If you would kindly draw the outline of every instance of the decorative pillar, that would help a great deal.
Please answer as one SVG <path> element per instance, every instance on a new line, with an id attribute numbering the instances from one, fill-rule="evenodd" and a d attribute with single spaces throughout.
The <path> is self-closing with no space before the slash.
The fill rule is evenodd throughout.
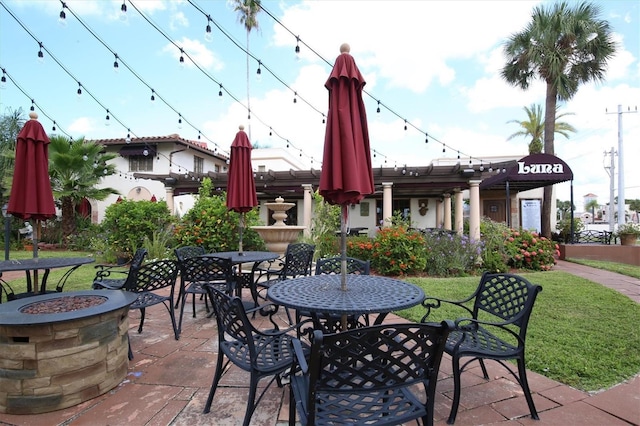
<path id="1" fill-rule="evenodd" d="M 444 229 L 449 230 L 453 229 L 452 228 L 451 219 L 451 194 L 449 193 L 445 193 L 444 196 Z"/>
<path id="2" fill-rule="evenodd" d="M 455 221 L 455 226 L 454 230 L 456 231 L 458 235 L 463 235 L 463 195 L 459 187 L 454 189 Z"/>
<path id="3" fill-rule="evenodd" d="M 172 216 L 175 212 L 174 211 L 174 187 L 170 186 L 165 186 L 166 195 L 165 199 L 166 199 L 167 208 Z"/>
<path id="4" fill-rule="evenodd" d="M 470 223 L 469 236 L 471 240 L 476 241 L 480 241 L 480 203 L 479 188 L 480 180 L 470 180 L 469 182 L 470 186 L 469 190 L 470 196 Z"/>
<path id="5" fill-rule="evenodd" d="M 392 187 L 393 183 L 389 182 L 382 182 L 383 190 L 383 209 L 382 213 L 383 221 L 382 227 L 387 227 L 391 226 L 391 220 L 393 212 L 392 211 Z"/>
<path id="6" fill-rule="evenodd" d="M 303 190 L 303 226 L 306 226 L 302 234 L 306 237 L 311 237 L 311 229 L 312 207 L 312 184 L 302 184 Z"/>
<path id="7" fill-rule="evenodd" d="M 436 222 L 435 227 L 438 228 L 442 228 L 443 226 L 443 200 L 441 199 L 436 199 Z"/>

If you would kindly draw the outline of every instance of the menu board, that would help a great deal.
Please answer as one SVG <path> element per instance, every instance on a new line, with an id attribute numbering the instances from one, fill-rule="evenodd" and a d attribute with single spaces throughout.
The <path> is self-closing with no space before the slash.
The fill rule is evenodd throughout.
<path id="1" fill-rule="evenodd" d="M 521 199 L 520 202 L 521 220 L 523 229 L 532 231 L 541 232 L 541 199 Z"/>

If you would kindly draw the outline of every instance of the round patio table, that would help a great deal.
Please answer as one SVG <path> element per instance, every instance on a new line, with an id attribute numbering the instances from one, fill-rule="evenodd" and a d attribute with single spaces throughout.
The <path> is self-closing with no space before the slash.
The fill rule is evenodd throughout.
<path id="1" fill-rule="evenodd" d="M 47 279 L 51 269 L 71 267 L 60 279 L 56 287 L 56 291 L 60 292 L 72 272 L 82 265 L 94 262 L 96 260 L 91 257 L 71 257 L 67 258 L 59 257 L 57 258 L 32 258 L 17 260 L 7 260 L 0 262 L 0 272 L 15 271 L 25 271 L 27 280 L 27 289 L 26 293 L 19 294 L 8 293 L 8 296 L 19 297 L 38 294 L 38 288 L 33 288 L 31 276 L 31 271 L 34 271 L 34 283 L 35 281 L 35 271 L 41 270 L 45 270 L 40 286 L 39 293 L 47 293 Z"/>
<path id="2" fill-rule="evenodd" d="M 418 304 L 424 300 L 425 295 L 421 288 L 410 283 L 386 277 L 369 275 L 351 275 L 346 276 L 348 289 L 344 292 L 341 288 L 341 275 L 316 275 L 284 280 L 274 284 L 268 289 L 267 296 L 274 303 L 293 309 L 315 313 L 335 315 L 366 315 L 374 313 L 379 314 L 375 322 L 380 323 L 389 312 L 405 309 Z"/>

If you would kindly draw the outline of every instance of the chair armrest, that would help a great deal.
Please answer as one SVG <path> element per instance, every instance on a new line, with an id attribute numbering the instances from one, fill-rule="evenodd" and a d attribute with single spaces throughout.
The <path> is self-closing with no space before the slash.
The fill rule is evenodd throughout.
<path id="1" fill-rule="evenodd" d="M 302 343 L 299 339 L 295 338 L 292 341 L 292 345 L 294 352 L 295 358 L 303 374 L 308 374 L 308 365 Z"/>
<path id="2" fill-rule="evenodd" d="M 421 320 L 423 323 L 429 317 L 432 311 L 441 307 L 445 304 L 452 305 L 462 309 L 468 313 L 471 317 L 473 314 L 472 309 L 465 305 L 465 303 L 470 301 L 472 297 L 465 298 L 465 299 L 456 301 L 427 296 L 423 301 L 422 304 L 426 311 Z"/>
<path id="3" fill-rule="evenodd" d="M 112 274 L 122 274 L 127 275 L 129 271 L 122 269 L 124 265 L 112 265 L 101 264 L 93 266 L 96 270 L 96 274 L 93 281 L 98 281 L 108 277 Z"/>
<path id="4" fill-rule="evenodd" d="M 455 328 L 463 332 L 466 331 L 473 331 L 477 330 L 480 326 L 484 327 L 486 331 L 489 331 L 491 327 L 499 329 L 511 335 L 521 343 L 521 339 L 519 335 L 507 326 L 513 323 L 513 321 L 505 322 L 497 322 L 485 321 L 477 319 L 467 318 L 459 318 L 454 321 Z"/>

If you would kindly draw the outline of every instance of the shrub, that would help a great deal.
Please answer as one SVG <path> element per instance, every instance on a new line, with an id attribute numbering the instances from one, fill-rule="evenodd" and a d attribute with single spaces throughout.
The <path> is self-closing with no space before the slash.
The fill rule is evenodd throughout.
<path id="1" fill-rule="evenodd" d="M 190 245 L 203 246 L 207 252 L 217 252 L 239 250 L 239 213 L 228 210 L 226 206 L 226 193 L 214 194 L 210 178 L 205 178 L 199 190 L 199 194 L 193 207 L 184 215 L 179 223 L 173 228 L 177 246 L 185 246 Z M 245 214 L 245 226 L 243 230 L 243 250 L 263 250 L 265 246 L 264 242 L 257 232 L 249 227 L 260 224 L 258 213 L 255 209 Z"/>
<path id="2" fill-rule="evenodd" d="M 559 246 L 551 240 L 539 235 L 535 232 L 524 230 L 518 231 L 513 229 L 506 237 L 505 249 L 509 255 L 509 265 L 515 268 L 542 271 L 550 270 L 556 262 L 556 260 L 559 255 Z"/>
<path id="3" fill-rule="evenodd" d="M 143 247 L 145 237 L 153 239 L 153 233 L 164 230 L 169 228 L 173 221 L 173 216 L 170 214 L 165 201 L 154 202 L 150 201 L 131 201 L 126 199 L 106 207 L 104 220 L 101 224 L 101 229 L 106 239 L 109 249 L 119 257 L 131 257 L 137 248 Z"/>
<path id="4" fill-rule="evenodd" d="M 442 276 L 461 276 L 472 272 L 478 268 L 481 262 L 482 248 L 482 243 L 471 241 L 467 235 L 460 235 L 448 232 L 439 232 L 439 230 L 428 232 L 425 233 L 425 243 L 426 265 L 425 270 L 429 275 Z"/>
<path id="5" fill-rule="evenodd" d="M 336 231 L 340 229 L 340 216 L 341 208 L 337 205 L 331 205 L 323 200 L 325 199 L 316 191 L 313 195 L 314 207 L 314 212 L 311 229 L 311 241 L 308 242 L 315 245 L 316 249 L 314 254 L 316 258 L 321 258 L 334 256 L 340 254 L 340 238 L 336 235 Z"/>
<path id="6" fill-rule="evenodd" d="M 400 223 L 380 230 L 377 234 L 373 242 L 372 249 L 372 266 L 378 274 L 397 276 L 416 274 L 424 271 L 426 264 L 426 257 L 424 247 L 424 238 L 419 231 L 411 230 L 404 223 Z"/>
<path id="7" fill-rule="evenodd" d="M 557 228 L 559 232 L 560 239 L 566 243 L 570 242 L 571 234 L 571 220 L 568 218 L 558 221 Z M 581 232 L 584 228 L 584 224 L 580 218 L 573 218 L 574 233 Z"/>
<path id="8" fill-rule="evenodd" d="M 352 257 L 363 260 L 372 260 L 373 248 L 373 240 L 366 236 L 356 236 L 352 237 L 347 237 L 347 256 Z"/>
<path id="9" fill-rule="evenodd" d="M 495 222 L 487 218 L 483 218 L 480 225 L 481 239 L 483 243 L 482 256 L 482 268 L 487 271 L 496 273 L 500 272 L 504 272 L 508 270 L 509 255 L 505 247 L 505 240 L 512 230 L 505 224 L 500 222 Z"/>

